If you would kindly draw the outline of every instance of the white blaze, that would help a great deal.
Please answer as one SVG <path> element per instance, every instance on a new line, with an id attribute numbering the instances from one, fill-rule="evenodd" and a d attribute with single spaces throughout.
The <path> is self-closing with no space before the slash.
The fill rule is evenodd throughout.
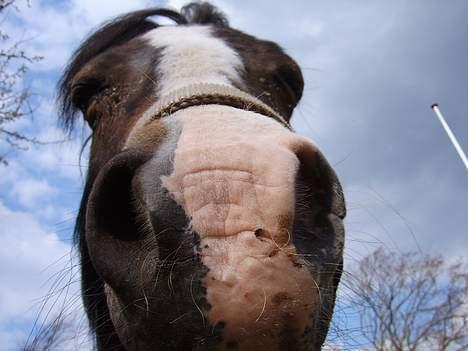
<path id="1" fill-rule="evenodd" d="M 147 40 L 151 45 L 162 50 L 161 58 L 157 66 L 158 82 L 159 88 L 157 92 L 159 96 L 165 95 L 176 89 L 184 87 L 188 85 L 200 83 L 210 83 L 223 84 L 232 86 L 232 82 L 241 82 L 239 72 L 243 70 L 243 64 L 238 54 L 221 39 L 214 36 L 209 26 L 166 26 L 157 28 L 143 35 L 143 39 Z"/>

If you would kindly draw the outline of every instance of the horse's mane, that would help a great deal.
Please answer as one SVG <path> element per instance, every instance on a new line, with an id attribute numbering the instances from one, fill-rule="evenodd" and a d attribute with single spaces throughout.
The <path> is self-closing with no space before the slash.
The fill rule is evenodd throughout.
<path id="1" fill-rule="evenodd" d="M 120 45 L 150 30 L 161 26 L 157 23 L 149 18 L 153 16 L 159 16 L 169 18 L 179 25 L 192 24 L 209 24 L 217 26 L 229 26 L 228 21 L 224 15 L 217 8 L 210 4 L 205 2 L 199 2 L 186 5 L 178 12 L 169 9 L 157 8 L 152 8 L 133 12 L 123 15 L 105 23 L 86 39 L 73 54 L 58 83 L 58 89 L 57 101 L 59 108 L 59 118 L 62 125 L 70 132 L 73 128 L 76 117 L 77 109 L 72 105 L 71 96 L 71 81 L 74 75 L 90 60 L 111 47 Z"/>

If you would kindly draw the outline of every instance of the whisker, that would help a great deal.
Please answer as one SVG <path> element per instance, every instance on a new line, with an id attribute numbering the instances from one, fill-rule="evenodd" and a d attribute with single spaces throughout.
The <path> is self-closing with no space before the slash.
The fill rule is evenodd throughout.
<path id="1" fill-rule="evenodd" d="M 261 311 L 259 315 L 256 319 L 255 322 L 258 322 L 264 313 L 266 308 L 267 301 L 267 297 L 266 292 L 263 288 L 264 299 L 263 306 Z"/>
<path id="2" fill-rule="evenodd" d="M 190 286 L 190 290 L 192 301 L 199 312 L 202 318 L 203 326 L 204 328 L 205 326 L 205 317 L 201 309 L 198 305 L 195 299 L 193 292 L 193 287 L 194 275 L 191 276 Z"/>

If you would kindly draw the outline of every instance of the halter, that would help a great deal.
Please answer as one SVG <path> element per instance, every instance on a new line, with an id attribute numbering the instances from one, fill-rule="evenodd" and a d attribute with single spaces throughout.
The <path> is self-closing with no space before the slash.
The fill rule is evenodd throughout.
<path id="1" fill-rule="evenodd" d="M 147 123 L 157 119 L 167 117 L 176 112 L 183 109 L 194 106 L 214 104 L 230 106 L 236 108 L 261 114 L 272 118 L 284 125 L 287 129 L 292 129 L 290 125 L 282 115 L 257 98 L 234 87 L 220 84 L 210 83 L 200 83 L 190 85 L 177 89 L 162 97 L 158 101 L 151 109 L 151 116 Z"/>

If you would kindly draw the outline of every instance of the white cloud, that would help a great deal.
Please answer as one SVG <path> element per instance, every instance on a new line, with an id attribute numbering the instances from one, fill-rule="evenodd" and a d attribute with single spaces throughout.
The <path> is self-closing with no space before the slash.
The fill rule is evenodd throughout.
<path id="1" fill-rule="evenodd" d="M 130 11 L 142 9 L 146 7 L 147 1 L 141 0 L 132 1 L 130 2 L 126 0 L 119 0 L 113 1 L 111 7 L 106 1 L 97 2 L 93 0 L 74 0 L 72 7 L 74 12 L 84 18 L 93 26 L 100 24 L 104 20 L 112 18 L 116 16 Z M 153 6 L 157 6 L 157 1 L 156 4 L 152 3 Z"/>
<path id="2" fill-rule="evenodd" d="M 30 179 L 17 180 L 13 185 L 12 193 L 16 196 L 19 203 L 27 208 L 36 208 L 44 204 L 44 201 L 48 199 L 57 192 L 57 189 L 49 185 L 48 181 L 44 179 L 40 179 L 28 178 Z"/>
<path id="3" fill-rule="evenodd" d="M 84 138 L 75 138 L 71 139 L 65 135 L 63 131 L 55 127 L 49 127 L 41 132 L 38 137 L 41 140 L 52 143 L 44 145 L 36 145 L 23 155 L 28 163 L 46 172 L 51 172 L 55 175 L 67 180 L 75 182 L 77 184 L 81 184 L 83 179 L 82 175 L 86 174 L 87 160 L 87 152 L 84 152 L 80 161 L 80 153 L 84 142 Z"/>
<path id="4" fill-rule="evenodd" d="M 50 311 L 48 318 L 53 318 L 65 308 L 65 313 L 80 313 L 79 294 L 79 276 L 76 271 L 71 269 L 73 256 L 70 244 L 65 243 L 58 238 L 57 234 L 41 225 L 33 214 L 22 211 L 13 211 L 0 202 L 0 216 L 2 244 L 0 248 L 0 275 L 2 279 L 0 286 L 0 343 L 2 347 L 22 341 L 25 334 L 24 325 L 31 325 L 42 306 L 45 308 L 40 318 L 39 323 L 43 322 L 48 311 Z M 23 327 L 11 327 L 16 324 Z M 66 300 L 67 304 L 62 303 Z"/>
<path id="5" fill-rule="evenodd" d="M 68 263 L 68 258 L 71 252 L 71 247 L 60 240 L 55 233 L 43 227 L 32 214 L 22 211 L 13 211 L 0 202 L 0 221 L 2 225 L 2 244 L 0 248 L 0 268 L 2 279 L 0 287 L 0 309 L 2 313 L 0 318 L 4 319 L 24 313 L 38 296 L 38 292 L 44 292 L 44 287 L 40 287 L 51 273 L 47 268 L 59 259 L 65 267 Z M 30 313 L 25 315 L 31 317 Z"/>
<path id="6" fill-rule="evenodd" d="M 28 332 L 24 330 L 18 329 L 10 330 L 12 329 L 2 329 L 0 325 L 0 342 L 2 346 L 5 350 L 21 350 L 22 341 L 26 340 L 28 336 Z"/>
<path id="7" fill-rule="evenodd" d="M 105 1 L 98 2 L 89 0 L 81 1 L 77 0 L 59 4 L 55 2 L 39 1 L 31 2 L 31 7 L 20 3 L 20 11 L 16 13 L 12 11 L 11 17 L 5 24 L 10 34 L 17 38 L 21 38 L 26 40 L 25 44 L 28 52 L 35 55 L 43 56 L 44 60 L 35 65 L 34 71 L 58 69 L 64 66 L 72 52 L 90 31 L 104 21 L 115 16 L 131 10 L 140 9 L 145 6 L 145 1 L 133 1 L 117 0 L 112 2 L 112 7 Z M 18 25 L 18 18 L 23 25 Z"/>

